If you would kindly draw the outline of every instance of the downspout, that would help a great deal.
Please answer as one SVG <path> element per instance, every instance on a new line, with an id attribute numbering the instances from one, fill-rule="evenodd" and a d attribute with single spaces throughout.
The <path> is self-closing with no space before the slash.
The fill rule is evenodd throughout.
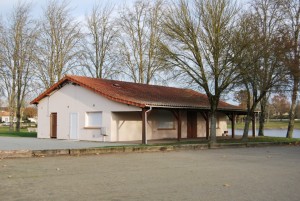
<path id="1" fill-rule="evenodd" d="M 150 105 L 150 107 L 145 113 L 145 144 L 147 144 L 147 121 L 148 113 L 152 111 L 152 107 Z"/>

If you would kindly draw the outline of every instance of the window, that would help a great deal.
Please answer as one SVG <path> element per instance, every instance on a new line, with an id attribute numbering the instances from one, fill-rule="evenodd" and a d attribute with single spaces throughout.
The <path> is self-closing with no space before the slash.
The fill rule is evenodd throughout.
<path id="1" fill-rule="evenodd" d="M 171 112 L 167 111 L 159 111 L 158 115 L 157 116 L 158 120 L 157 124 L 158 122 L 157 128 L 160 129 L 175 129 L 174 120 L 173 114 Z"/>
<path id="2" fill-rule="evenodd" d="M 94 127 L 98 128 L 102 126 L 102 112 L 86 112 L 86 118 L 85 127 Z"/>

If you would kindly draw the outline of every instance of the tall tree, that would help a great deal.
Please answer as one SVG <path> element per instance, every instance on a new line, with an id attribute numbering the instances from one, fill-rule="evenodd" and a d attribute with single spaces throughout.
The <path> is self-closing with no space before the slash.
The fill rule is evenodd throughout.
<path id="1" fill-rule="evenodd" d="M 278 94 L 280 95 L 275 95 L 271 100 L 271 105 L 274 109 L 275 111 L 275 115 L 281 119 L 283 118 L 284 113 L 287 113 L 289 111 L 290 105 L 289 101 L 288 101 L 286 96 L 283 94 Z"/>
<path id="2" fill-rule="evenodd" d="M 300 118 L 300 103 L 298 100 L 297 102 L 296 109 L 295 118 Z"/>
<path id="3" fill-rule="evenodd" d="M 40 22 L 40 31 L 41 33 L 38 42 L 39 49 L 36 53 L 37 77 L 41 79 L 44 88 L 48 88 L 60 79 L 61 79 L 63 75 L 67 73 L 72 69 L 78 66 L 78 65 L 82 55 L 80 41 L 82 37 L 80 29 L 80 24 L 74 20 L 70 13 L 70 9 L 66 1 L 60 2 L 57 0 L 50 0 L 47 6 L 44 10 L 44 15 Z"/>
<path id="4" fill-rule="evenodd" d="M 115 51 L 114 47 L 116 40 L 117 36 L 117 32 L 115 24 L 112 18 L 112 12 L 114 7 L 109 4 L 104 5 L 100 4 L 94 6 L 90 14 L 86 16 L 86 20 L 88 32 L 86 36 L 86 40 L 84 42 L 84 50 L 85 56 L 84 65 L 91 76 L 98 78 L 110 78 L 117 74 L 119 70 L 116 67 Z"/>
<path id="5" fill-rule="evenodd" d="M 270 92 L 266 93 L 260 102 L 260 111 L 258 119 L 259 119 L 259 125 L 258 136 L 264 136 L 264 129 L 267 113 L 268 101 L 271 93 Z"/>
<path id="6" fill-rule="evenodd" d="M 289 113 L 289 123 L 286 138 L 292 138 L 293 136 L 297 100 L 299 88 L 300 78 L 300 35 L 299 37 L 300 31 L 300 0 L 278 0 L 281 9 L 281 13 L 284 17 L 285 26 L 284 29 L 287 33 L 286 43 L 289 50 L 286 55 L 285 64 L 289 71 L 292 82 L 292 87 L 291 105 Z"/>
<path id="7" fill-rule="evenodd" d="M 163 26 L 166 40 L 162 47 L 164 54 L 166 54 L 168 62 L 170 63 L 184 75 L 191 79 L 206 92 L 210 105 L 210 140 L 212 143 L 216 142 L 216 114 L 220 98 L 237 80 L 236 67 L 239 64 L 235 64 L 234 59 L 239 53 L 232 55 L 232 49 L 236 44 L 234 39 L 235 21 L 238 11 L 236 3 L 228 0 L 195 0 L 193 1 L 181 0 L 169 7 Z"/>
<path id="8" fill-rule="evenodd" d="M 248 101 L 247 91 L 245 90 L 241 90 L 237 92 L 234 95 L 235 102 L 236 101 L 240 104 L 238 105 L 244 109 L 248 108 L 247 107 L 247 99 Z"/>
<path id="9" fill-rule="evenodd" d="M 157 0 L 153 2 L 147 1 L 136 1 L 131 9 L 126 6 L 120 14 L 119 25 L 120 29 L 119 54 L 120 63 L 124 74 L 130 79 L 135 82 L 148 84 L 158 78 L 158 72 L 163 71 L 166 67 L 165 63 L 159 58 L 161 57 L 159 46 L 162 35 L 161 26 L 160 22 L 163 15 L 163 0 Z"/>
<path id="10" fill-rule="evenodd" d="M 261 112 L 265 112 L 265 105 L 267 102 L 267 93 L 273 88 L 281 84 L 285 77 L 286 73 L 281 60 L 283 47 L 280 32 L 280 16 L 278 12 L 278 5 L 271 0 L 255 0 L 252 5 L 251 9 L 247 13 L 242 16 L 240 25 L 241 27 L 240 32 L 243 37 L 240 38 L 239 43 L 247 47 L 244 55 L 241 57 L 242 63 L 239 67 L 240 74 L 243 79 L 243 84 L 248 93 L 247 114 L 243 136 L 243 140 L 247 140 L 248 136 L 249 125 L 252 118 L 255 118 L 254 114 L 255 110 L 259 103 L 261 103 L 263 111 Z M 264 125 L 264 113 L 260 123 Z M 252 96 L 252 103 L 249 101 Z"/>
<path id="11" fill-rule="evenodd" d="M 24 103 L 25 97 L 29 89 L 29 84 L 33 75 L 32 60 L 33 62 L 34 51 L 36 47 L 36 42 L 37 34 L 35 24 L 30 17 L 30 4 L 23 3 L 19 3 L 14 9 L 9 17 L 7 22 L 4 26 L 2 33 L 0 35 L 0 52 L 2 59 L 2 67 L 0 70 L 3 81 L 2 83 L 7 95 L 10 111 L 11 130 L 12 128 L 13 122 L 15 115 L 17 120 L 16 125 L 16 130 L 20 131 L 21 109 Z"/>

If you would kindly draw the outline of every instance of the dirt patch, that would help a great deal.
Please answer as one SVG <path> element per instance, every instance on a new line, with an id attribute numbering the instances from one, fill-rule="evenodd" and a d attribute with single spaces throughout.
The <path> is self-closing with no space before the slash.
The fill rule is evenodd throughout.
<path id="1" fill-rule="evenodd" d="M 91 156 L 71 157 L 28 158 L 24 159 L 0 159 L 0 200 L 116 200 L 214 200 L 218 201 L 235 200 L 300 200 L 299 188 L 300 184 L 300 147 L 296 146 L 286 147 L 265 147 L 261 148 L 225 149 L 165 152 L 98 155 Z"/>

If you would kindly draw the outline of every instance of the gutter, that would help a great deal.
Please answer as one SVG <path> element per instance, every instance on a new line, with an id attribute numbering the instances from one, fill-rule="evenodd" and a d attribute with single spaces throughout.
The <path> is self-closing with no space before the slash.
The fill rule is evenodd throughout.
<path id="1" fill-rule="evenodd" d="M 145 125 L 146 123 L 145 128 L 145 144 L 147 144 L 147 121 L 148 113 L 152 111 L 152 106 L 150 106 L 150 107 L 145 113 Z"/>
<path id="2" fill-rule="evenodd" d="M 210 110 L 210 108 L 208 107 L 200 107 L 184 106 L 171 106 L 155 105 L 146 105 L 146 107 L 160 108 L 173 109 L 182 109 L 199 110 Z M 245 110 L 239 109 L 218 108 L 218 111 L 223 112 L 246 112 Z"/>

